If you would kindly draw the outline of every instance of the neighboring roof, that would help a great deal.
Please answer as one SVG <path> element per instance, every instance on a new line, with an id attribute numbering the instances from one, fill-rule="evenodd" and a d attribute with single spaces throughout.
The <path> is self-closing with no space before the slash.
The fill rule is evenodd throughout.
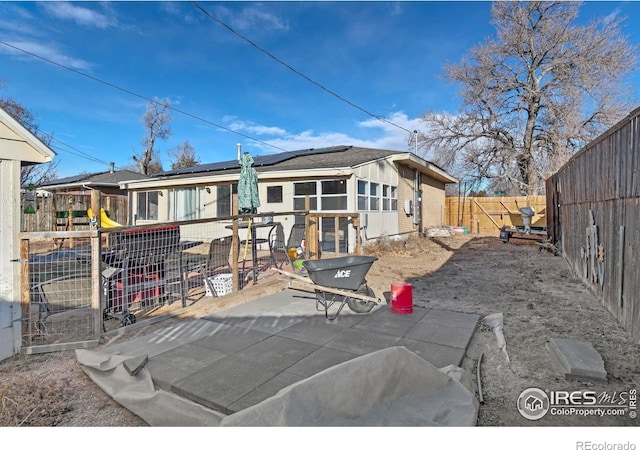
<path id="1" fill-rule="evenodd" d="M 55 152 L 48 147 L 15 119 L 7 113 L 4 109 L 0 108 L 0 159 L 23 161 L 29 163 L 44 163 L 51 162 L 55 156 Z"/>
<path id="2" fill-rule="evenodd" d="M 79 187 L 85 186 L 88 187 L 111 187 L 120 188 L 119 183 L 129 181 L 145 179 L 149 176 L 128 170 L 121 170 L 119 171 L 110 171 L 88 174 L 82 174 L 53 180 L 44 185 L 40 186 L 43 189 L 55 189 Z"/>
<path id="3" fill-rule="evenodd" d="M 409 152 L 366 148 L 351 146 L 335 146 L 331 147 L 307 149 L 268 155 L 259 155 L 254 157 L 254 166 L 259 175 L 271 172 L 286 172 L 324 169 L 353 168 L 374 161 L 390 157 L 423 171 L 446 183 L 452 183 L 457 181 L 443 170 L 437 166 Z M 231 160 L 214 163 L 203 164 L 192 167 L 173 170 L 154 175 L 150 180 L 181 179 L 205 176 L 234 174 L 240 172 L 240 166 L 238 160 Z"/>

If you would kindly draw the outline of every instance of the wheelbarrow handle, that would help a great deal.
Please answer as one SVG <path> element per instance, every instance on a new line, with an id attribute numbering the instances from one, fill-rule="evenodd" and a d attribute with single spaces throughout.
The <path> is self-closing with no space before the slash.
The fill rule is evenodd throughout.
<path id="1" fill-rule="evenodd" d="M 335 294 L 353 298 L 365 301 L 368 301 L 380 304 L 383 302 L 382 299 L 366 296 L 353 291 L 348 291 L 340 289 L 323 286 L 315 283 L 308 278 L 303 277 L 299 275 L 288 272 L 275 268 L 270 269 L 280 273 L 292 279 L 308 286 L 310 285 L 315 289 Z"/>

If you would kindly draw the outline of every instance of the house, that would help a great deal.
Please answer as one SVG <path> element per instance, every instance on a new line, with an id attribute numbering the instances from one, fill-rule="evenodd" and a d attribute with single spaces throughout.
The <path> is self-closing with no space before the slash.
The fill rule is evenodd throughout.
<path id="1" fill-rule="evenodd" d="M 0 361 L 18 352 L 21 346 L 21 325 L 20 264 L 16 263 L 20 258 L 20 250 L 19 235 L 22 212 L 20 198 L 21 166 L 51 162 L 56 154 L 0 107 L 0 199 L 0 240 L 3 244 L 0 259 Z"/>
<path id="2" fill-rule="evenodd" d="M 53 180 L 40 186 L 40 189 L 52 194 L 51 205 L 44 209 L 57 211 L 58 221 L 63 222 L 68 218 L 68 199 L 71 198 L 72 204 L 71 208 L 75 213 L 74 217 L 79 217 L 88 224 L 87 210 L 91 204 L 91 191 L 99 191 L 101 196 L 101 205 L 115 222 L 126 223 L 128 219 L 127 192 L 121 188 L 119 183 L 129 180 L 136 180 L 147 179 L 149 176 L 128 170 L 115 170 L 114 163 L 110 163 L 110 171 L 91 173 L 85 173 Z"/>
<path id="3" fill-rule="evenodd" d="M 254 156 L 254 164 L 258 177 L 259 193 L 261 205 L 257 213 L 305 211 L 305 198 L 309 196 L 311 212 L 359 213 L 365 239 L 401 235 L 444 224 L 445 184 L 458 182 L 442 169 L 410 152 L 365 148 L 353 146 L 334 146 Z M 201 165 L 164 172 L 147 179 L 124 182 L 120 185 L 130 193 L 131 225 L 232 216 L 232 196 L 236 188 L 240 171 L 239 161 L 241 150 L 238 144 L 238 159 Z M 339 224 L 342 240 L 351 252 L 355 239 L 346 237 L 354 230 L 348 224 L 348 218 L 344 217 Z M 335 232 L 334 218 L 322 218 L 320 225 L 321 242 L 324 232 Z"/>

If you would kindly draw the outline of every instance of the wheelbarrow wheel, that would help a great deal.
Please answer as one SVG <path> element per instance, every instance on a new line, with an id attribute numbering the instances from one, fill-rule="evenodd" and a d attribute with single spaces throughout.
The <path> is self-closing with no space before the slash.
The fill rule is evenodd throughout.
<path id="1" fill-rule="evenodd" d="M 132 325 L 136 323 L 136 316 L 132 314 L 125 314 L 121 322 L 122 326 L 127 326 Z"/>
<path id="2" fill-rule="evenodd" d="M 352 311 L 358 313 L 367 313 L 371 311 L 375 305 L 375 303 L 371 301 L 361 300 L 361 299 L 349 297 L 347 300 L 347 304 Z M 374 291 L 365 284 L 362 284 L 355 293 L 372 297 L 374 297 Z"/>

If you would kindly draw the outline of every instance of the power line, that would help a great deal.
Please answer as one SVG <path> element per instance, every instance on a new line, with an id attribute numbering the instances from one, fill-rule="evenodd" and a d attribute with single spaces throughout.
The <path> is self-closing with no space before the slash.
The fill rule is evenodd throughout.
<path id="1" fill-rule="evenodd" d="M 241 34 L 221 20 L 211 14 L 200 6 L 195 1 L 190 1 L 193 5 L 210 18 L 222 26 L 226 28 L 236 36 L 245 41 L 258 50 L 296 74 L 333 96 L 355 108 L 368 115 L 384 123 L 389 124 L 407 132 L 412 133 L 411 131 L 384 118 L 384 117 L 376 115 L 370 112 L 347 99 L 322 85 L 294 68 L 271 53 L 258 45 L 248 38 Z"/>
<path id="2" fill-rule="evenodd" d="M 2 44 L 13 49 L 21 52 L 74 73 L 105 85 L 149 102 L 162 106 L 161 102 L 157 100 L 149 98 L 125 88 L 116 85 L 59 63 L 0 40 L 0 44 Z M 228 128 L 216 123 L 179 109 L 169 105 L 166 107 L 171 110 L 197 120 L 251 140 L 283 152 L 290 152 L 273 144 L 271 144 L 260 140 L 253 137 Z"/>

